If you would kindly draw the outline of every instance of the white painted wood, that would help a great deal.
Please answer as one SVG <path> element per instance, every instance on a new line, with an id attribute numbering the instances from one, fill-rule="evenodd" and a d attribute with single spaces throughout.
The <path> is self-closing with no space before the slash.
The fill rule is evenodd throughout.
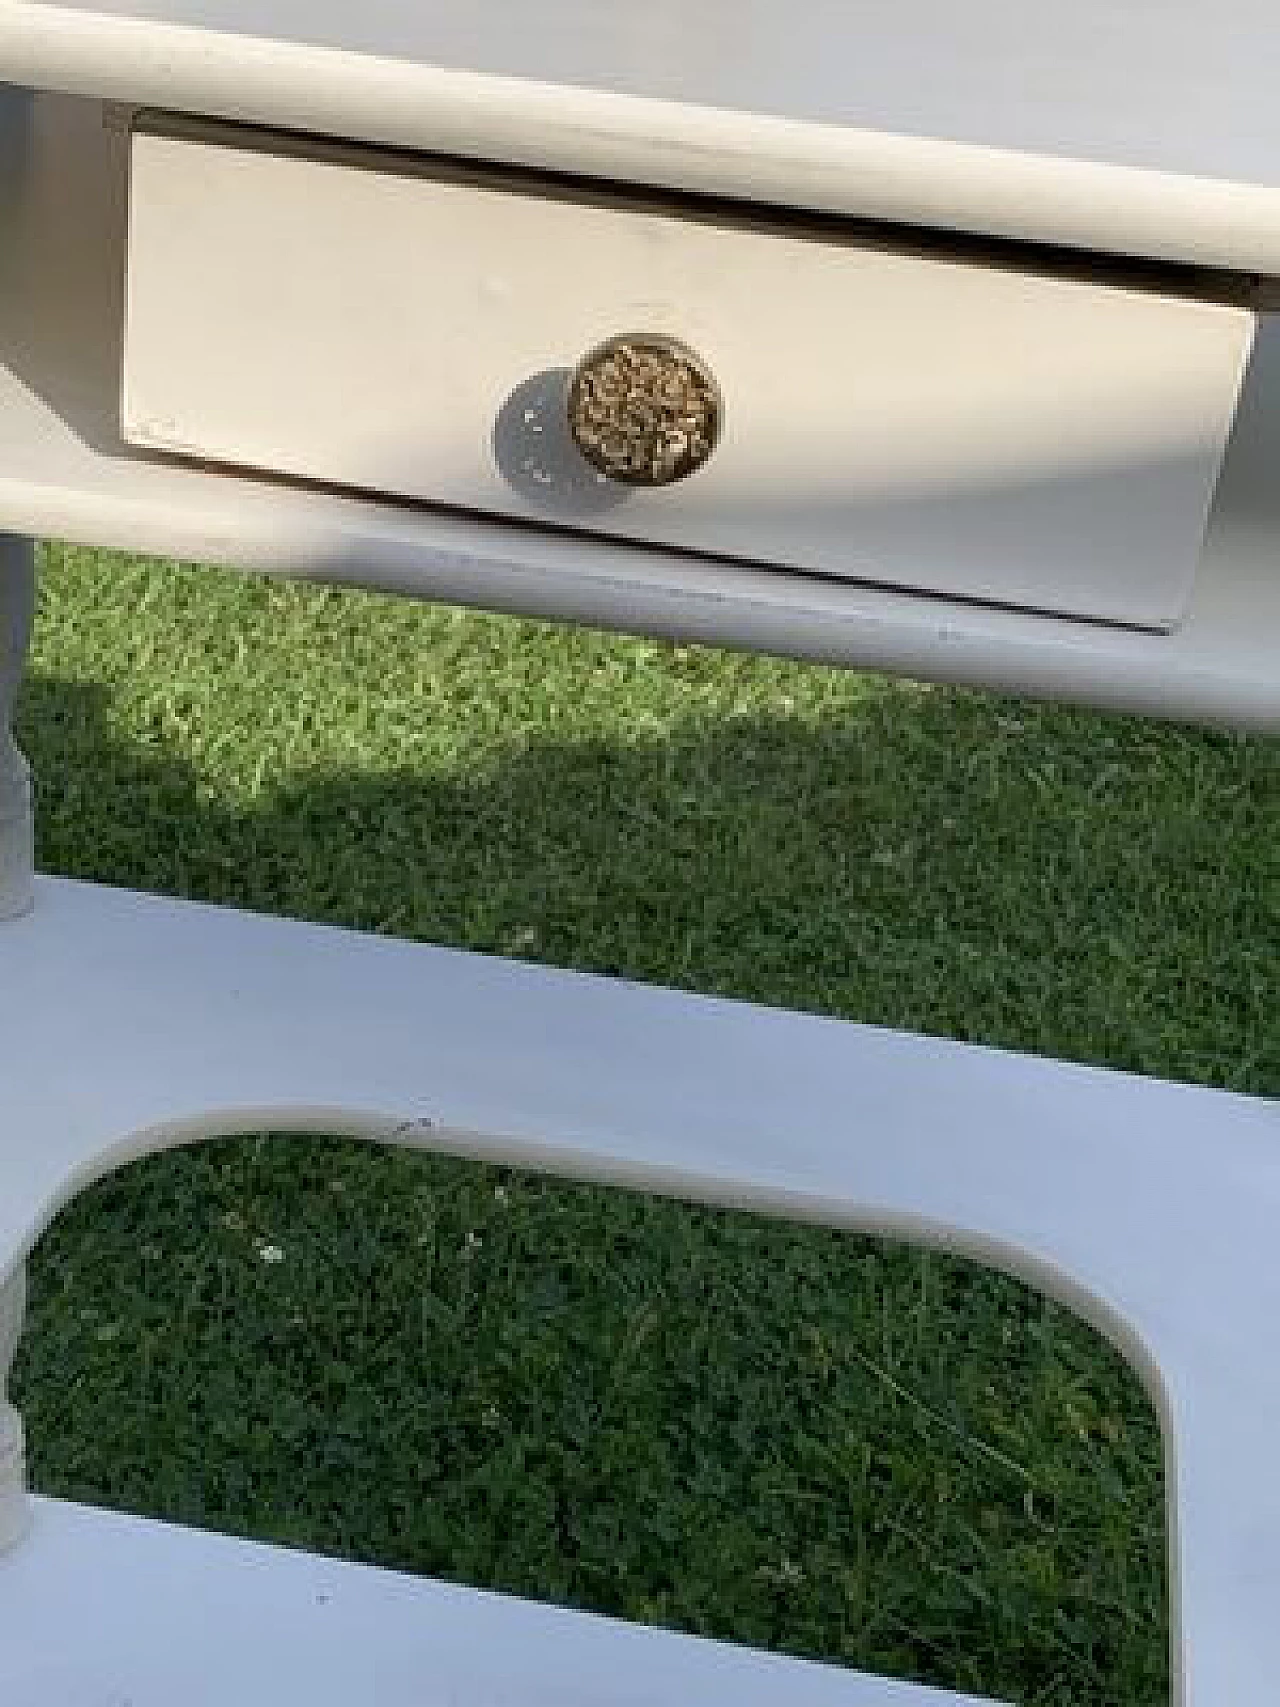
<path id="1" fill-rule="evenodd" d="M 0 1697 L 15 1707 L 305 1707 L 703 1707 L 984 1707 L 976 1699 L 493 1594 L 54 1501 L 40 1500 L 30 1541 L 0 1565 Z"/>
<path id="2" fill-rule="evenodd" d="M 31 781 L 27 762 L 17 746 L 12 727 L 14 707 L 29 644 L 34 610 L 34 552 L 30 540 L 0 534 L 0 921 L 26 910 L 31 901 L 34 864 L 34 828 Z M 3 1374 L 3 1362 L 0 1358 L 0 1378 Z"/>
<path id="3" fill-rule="evenodd" d="M 538 967 L 45 879 L 32 914 L 3 926 L 0 1034 L 20 1072 L 6 1077 L 0 1099 L 0 1276 L 21 1259 L 59 1204 L 105 1171 L 162 1146 L 238 1131 L 339 1131 L 838 1226 L 871 1228 L 957 1249 L 1017 1272 L 1087 1315 L 1122 1346 L 1146 1379 L 1168 1430 L 1177 1707 L 1269 1707 L 1280 1662 L 1280 1484 L 1273 1467 L 1280 1421 L 1280 1361 L 1261 1354 L 1280 1318 L 1280 1104 Z M 76 1072 L 66 1071 L 68 1038 L 76 1039 Z"/>
<path id="4" fill-rule="evenodd" d="M 29 1529 L 30 1507 L 26 1489 L 24 1432 L 21 1419 L 8 1394 L 8 1380 L 22 1329 L 25 1306 L 25 1267 L 8 1267 L 8 1277 L 0 1285 L 0 1556 L 24 1539 Z M 0 1114 L 0 1133 L 5 1124 Z M 3 1613 L 0 1609 L 0 1628 L 3 1624 Z"/>
<path id="5" fill-rule="evenodd" d="M 1244 309 L 1146 291 L 645 210 L 628 203 L 556 196 L 546 182 L 501 188 L 336 148 L 308 157 L 233 127 L 163 127 L 133 134 L 123 404 L 124 437 L 139 445 L 417 499 L 881 584 L 1156 628 L 1173 626 L 1185 610 L 1256 318 Z M 566 430 L 564 394 L 577 359 L 607 337 L 623 332 L 668 332 L 693 346 L 710 366 L 725 400 L 722 441 L 696 476 L 661 490 L 632 490 L 599 477 L 578 454 Z"/>
<path id="6" fill-rule="evenodd" d="M 1188 616 L 1175 634 L 1164 637 L 928 599 L 595 541 L 429 509 L 397 507 L 147 460 L 123 447 L 117 424 L 124 265 L 124 138 L 104 133 L 97 104 L 14 93 L 0 99 L 0 211 L 8 235 L 0 275 L 0 529 L 375 587 L 410 595 L 553 617 L 1145 712 L 1280 728 L 1280 546 L 1280 326 L 1264 322 L 1247 379 Z"/>
<path id="7" fill-rule="evenodd" d="M 1162 0 L 1121 6 L 1105 0 L 1047 7 L 1002 0 L 908 0 L 888 8 L 863 0 L 656 0 L 639 7 L 575 0 L 339 4 L 331 0 L 0 0 L 0 77 L 16 83 L 468 155 L 894 220 L 1280 275 L 1280 116 L 1274 88 L 1280 17 L 1268 0 Z"/>
<path id="8" fill-rule="evenodd" d="M 22 1257 L 60 1203 L 111 1166 L 165 1145 L 246 1129 L 340 1130 L 847 1227 L 873 1227 L 971 1252 L 1041 1284 L 1111 1332 L 1148 1380 L 1167 1428 L 1173 1518 L 1176 1707 L 1270 1707 L 1280 1666 L 1279 1363 L 1265 1354 L 1279 1313 L 1280 1107 L 1260 1101 L 384 941 L 46 881 L 31 912 L 0 927 L 0 1287 L 0 1367 L 9 1361 Z M 1036 11 L 980 0 L 958 22 L 939 6 L 778 8 L 710 0 L 698 20 L 671 0 L 631 13 L 552 0 L 546 8 L 304 7 L 279 0 L 131 0 L 79 10 L 50 0 L 0 0 L 0 75 L 10 80 L 623 179 L 1280 275 L 1273 21 L 1256 3 Z M 150 463 L 125 451 L 114 420 L 123 253 L 123 164 L 94 107 L 9 93 L 0 103 L 0 526 L 355 580 L 415 592 L 1153 710 L 1279 726 L 1280 342 L 1272 325 L 1259 338 L 1187 619 L 1172 636 L 1141 635 L 605 545 Z M 357 1635 L 374 1634 L 381 1703 L 421 1701 L 421 1644 L 480 1634 L 445 1670 L 442 1706 L 481 1679 L 479 1703 L 563 1701 L 567 1682 L 631 1707 L 640 1675 L 671 1680 L 669 1699 L 881 1700 L 924 1697 L 761 1657 L 539 1611 L 154 1526 L 42 1504 L 35 1533 L 0 1559 L 0 1699 L 45 1707 L 99 1707 L 105 1687 L 136 1706 L 275 1702 L 302 1677 L 310 1707 L 369 1693 Z M 534 1693 L 501 1674 L 512 1639 L 538 1658 Z M 0 1511 L 14 1512 L 13 1424 L 0 1443 Z"/>
<path id="9" fill-rule="evenodd" d="M 371 0 L 356 9 L 342 0 L 40 0 L 19 8 L 51 28 L 70 15 L 85 29 L 98 17 L 360 54 L 387 60 L 787 119 L 1245 182 L 1280 183 L 1280 127 L 1270 70 L 1280 42 L 1274 11 L 1260 0 L 1224 0 L 1213 13 L 1191 0 L 1121 8 L 1096 0 L 1030 15 L 1015 0 L 973 0 L 960 19 L 944 0 L 908 0 L 889 10 L 862 0 L 704 0 L 695 13 L 679 0 L 655 0 L 643 9 L 602 8 L 592 0 L 547 0 L 534 11 L 520 0 L 489 0 L 482 6 Z"/>

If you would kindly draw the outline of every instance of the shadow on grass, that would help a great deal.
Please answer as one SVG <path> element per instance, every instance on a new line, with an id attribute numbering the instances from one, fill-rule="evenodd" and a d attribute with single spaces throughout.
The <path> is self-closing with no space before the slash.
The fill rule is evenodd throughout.
<path id="1" fill-rule="evenodd" d="M 971 1265 L 879 1243 L 351 1145 L 247 1139 L 139 1163 L 67 1211 L 42 1246 L 21 1380 L 39 1484 L 51 1490 L 1040 1704 L 1165 1701 L 1163 1530 L 1157 1426 L 1137 1382 L 1093 1332 L 1023 1286 Z M 1266 1091 L 1280 1086 L 1265 959 L 1280 935 L 1280 873 L 1264 808 L 1278 797 L 1275 753 L 1262 743 L 887 685 L 829 724 L 752 717 L 649 742 L 532 744 L 481 777 L 333 773 L 290 779 L 243 813 L 229 812 L 169 753 L 115 740 L 98 690 L 36 676 L 22 716 L 41 788 L 41 863 L 48 870 Z"/>
<path id="2" fill-rule="evenodd" d="M 22 724 L 40 785 L 40 864 L 61 873 L 680 985 L 1271 1094 L 1280 1091 L 1280 1051 L 1272 995 L 1274 945 L 1280 940 L 1280 850 L 1272 818 L 1280 792 L 1280 750 L 1264 741 L 889 684 L 823 725 L 745 717 L 651 741 L 529 744 L 477 779 L 369 772 L 294 776 L 243 813 L 229 812 L 167 751 L 119 742 L 106 724 L 100 689 L 37 677 L 26 688 Z"/>

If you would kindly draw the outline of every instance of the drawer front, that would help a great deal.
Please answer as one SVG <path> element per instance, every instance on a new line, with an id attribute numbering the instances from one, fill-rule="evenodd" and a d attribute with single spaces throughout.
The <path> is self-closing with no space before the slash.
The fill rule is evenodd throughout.
<path id="1" fill-rule="evenodd" d="M 326 483 L 851 579 L 1151 628 L 1173 627 L 1185 608 L 1255 322 L 1246 309 L 1109 284 L 700 217 L 427 170 L 389 157 L 274 143 L 225 127 L 158 127 L 133 134 L 122 422 L 129 443 Z M 598 472 L 575 445 L 567 414 L 574 372 L 588 351 L 618 334 L 668 336 L 695 353 L 719 422 L 714 449 L 685 479 L 645 487 Z"/>

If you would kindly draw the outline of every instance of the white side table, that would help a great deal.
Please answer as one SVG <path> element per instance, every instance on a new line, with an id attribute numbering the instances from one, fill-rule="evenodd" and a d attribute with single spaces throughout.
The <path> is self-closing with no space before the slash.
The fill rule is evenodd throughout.
<path id="1" fill-rule="evenodd" d="M 581 0 L 486 0 L 470 8 L 205 0 L 0 0 L 0 664 L 0 1377 L 21 1328 L 23 1259 L 61 1204 L 102 1173 L 148 1151 L 247 1128 L 344 1132 L 944 1245 L 1019 1273 L 1088 1316 L 1130 1354 L 1160 1406 L 1170 1467 L 1175 1698 L 1181 1707 L 1267 1707 L 1280 1675 L 1280 1365 L 1268 1350 L 1280 1309 L 1280 1109 L 1260 1100 L 31 875 L 29 788 L 8 730 L 30 624 L 32 534 L 339 580 L 423 596 L 1260 729 L 1280 727 L 1280 333 L 1266 312 L 1280 273 L 1280 122 L 1271 84 L 1278 26 L 1249 0 L 1210 12 L 1178 0 L 1161 17 L 1096 1 L 1047 16 L 984 0 L 958 14 L 925 0 L 872 20 L 855 7 L 720 0 L 605 14 Z M 907 1704 L 951 1700 L 938 1692 L 26 1496 L 18 1422 L 0 1390 L 0 1700 L 21 1707 L 510 1703 Z M 622 493 L 531 440 L 506 457 L 502 423 L 564 435 L 562 375 L 598 333 L 683 335 L 685 310 L 724 410 L 709 461 L 665 495 Z M 758 402 L 793 371 L 752 369 L 751 302 L 770 320 L 761 361 L 799 333 L 764 293 L 727 308 L 735 279 L 768 277 L 784 251 L 821 314 L 887 265 L 894 281 L 865 298 L 873 335 L 899 338 L 902 387 L 921 407 L 869 474 L 873 439 L 828 386 L 818 435 L 847 458 L 823 464 L 803 406 L 776 420 Z M 445 412 L 406 407 L 381 448 L 338 431 L 415 297 L 363 314 L 352 254 L 383 257 L 418 221 L 441 260 L 399 357 L 411 364 L 429 334 Z M 241 261 L 189 318 L 170 290 L 178 236 L 195 246 L 245 238 Z M 283 213 L 301 249 L 333 239 L 335 298 L 292 299 L 291 244 L 269 241 Z M 566 240 L 504 260 L 493 195 L 533 225 L 554 208 Z M 514 326 L 520 359 L 485 417 L 486 363 Z M 350 408 L 289 409 L 330 360 Z M 953 337 L 921 321 L 917 363 L 906 302 L 957 303 Z M 1058 358 L 1081 327 L 1114 340 L 1115 362 Z M 998 598 L 975 569 L 982 541 L 1013 544 Z M 567 296 L 585 304 L 581 346 L 546 343 Z M 261 321 L 227 294 L 269 262 Z M 759 561 L 740 541 L 748 503 L 770 510 Z M 446 289 L 460 317 L 452 340 L 436 336 Z M 990 338 L 986 385 L 964 342 Z M 835 519 L 816 546 L 808 528 L 821 503 Z M 847 531 L 851 564 L 827 560 Z"/>

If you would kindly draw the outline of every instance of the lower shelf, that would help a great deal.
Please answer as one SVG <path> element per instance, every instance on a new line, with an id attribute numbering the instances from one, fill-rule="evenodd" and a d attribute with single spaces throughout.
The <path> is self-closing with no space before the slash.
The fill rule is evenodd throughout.
<path id="1" fill-rule="evenodd" d="M 31 1537 L 0 1563 L 0 1699 L 9 1707 L 419 1707 L 718 1707 L 984 1707 L 977 1699 L 948 1693 L 396 1573 L 54 1501 L 39 1500 Z"/>
<path id="2" fill-rule="evenodd" d="M 1280 1476 L 1280 1364 L 1268 1354 L 1280 1315 L 1280 1103 L 435 947 L 44 878 L 30 914 L 0 926 L 0 1284 L 7 1280 L 61 1205 L 109 1170 L 167 1146 L 248 1131 L 341 1133 L 788 1218 L 907 1237 L 1008 1267 L 1108 1331 L 1146 1377 L 1166 1430 L 1174 1554 L 1174 1701 L 1185 1707 L 1272 1707 L 1280 1668 Z M 301 1563 L 227 1571 L 220 1541 L 156 1541 L 149 1527 L 88 1549 L 45 1515 L 42 1532 L 0 1564 L 0 1707 L 278 1707 L 263 1655 L 293 1680 L 285 1702 L 468 1707 L 647 1707 L 719 1699 L 698 1673 L 599 1660 L 579 1674 L 543 1667 L 551 1631 L 574 1630 L 566 1650 L 596 1653 L 565 1614 L 503 1610 L 500 1639 L 453 1592 L 388 1582 L 385 1615 L 353 1591 L 348 1627 L 378 1659 L 374 1687 L 355 1685 L 327 1603 L 280 1635 L 296 1572 L 348 1570 Z M 795 1686 L 788 1671 L 776 1699 L 888 1704 L 896 1697 L 841 1673 Z M 771 1663 L 697 1661 L 736 1707 L 764 1706 Z M 466 1632 L 468 1692 L 424 1694 L 423 1676 Z M 102 1655 L 161 1667 L 104 1693 Z M 383 1616 L 417 1632 L 412 1646 L 381 1632 Z M 62 1655 L 84 1641 L 87 1671 Z M 443 1634 L 422 1636 L 428 1603 Z M 180 1688 L 164 1665 L 194 1668 Z"/>

